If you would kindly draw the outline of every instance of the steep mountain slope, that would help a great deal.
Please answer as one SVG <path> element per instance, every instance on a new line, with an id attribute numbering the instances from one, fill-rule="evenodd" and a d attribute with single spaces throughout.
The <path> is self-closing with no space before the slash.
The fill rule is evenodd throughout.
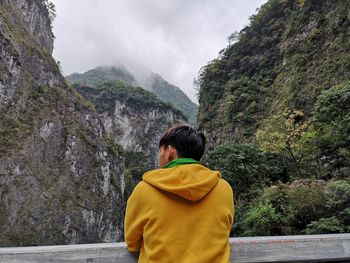
<path id="1" fill-rule="evenodd" d="M 80 83 L 84 84 L 93 85 L 104 82 L 111 81 L 123 81 L 131 85 L 138 85 L 133 75 L 124 68 L 122 67 L 109 67 L 105 66 L 103 67 L 98 67 L 81 74 L 77 73 L 74 73 L 66 77 L 67 81 L 74 83 Z"/>
<path id="2" fill-rule="evenodd" d="M 68 88 L 55 62 L 51 56 L 53 41 L 48 9 L 45 1 L 35 0 L 5 0 L 0 3 L 0 150 L 0 246 L 78 243 L 121 240 L 123 223 L 123 189 L 111 185 L 112 179 L 123 184 L 124 160 L 109 152 L 103 138 L 103 126 L 97 115 L 75 91 Z"/>
<path id="3" fill-rule="evenodd" d="M 78 84 L 74 84 L 73 88 L 85 98 L 93 104 L 99 114 L 108 138 L 113 140 L 120 146 L 119 149 L 126 158 L 127 168 L 135 167 L 143 167 L 147 169 L 156 168 L 158 165 L 159 140 L 162 133 L 173 124 L 185 122 L 186 118 L 184 114 L 179 110 L 175 109 L 170 105 L 163 102 L 157 98 L 154 94 L 139 87 L 134 87 L 118 80 L 98 84 L 94 86 L 90 86 Z"/>
<path id="4" fill-rule="evenodd" d="M 177 87 L 167 82 L 159 75 L 154 73 L 144 74 L 142 75 L 148 75 L 137 79 L 126 69 L 122 67 L 116 67 L 98 67 L 81 74 L 77 73 L 72 74 L 66 77 L 67 80 L 72 83 L 80 83 L 93 85 L 107 81 L 123 81 L 130 85 L 137 86 L 139 85 L 143 88 L 155 94 L 160 100 L 173 105 L 184 113 L 190 123 L 195 124 L 198 106 L 191 101 L 184 92 Z"/>
<path id="5" fill-rule="evenodd" d="M 313 115 L 314 104 L 321 91 L 326 90 L 334 85 L 350 79 L 350 18 L 349 14 L 350 2 L 346 0 L 326 1 L 306 0 L 302 1 L 288 0 L 271 0 L 262 6 L 257 14 L 251 17 L 250 25 L 245 28 L 238 34 L 232 34 L 231 39 L 232 43 L 220 53 L 219 57 L 205 66 L 198 79 L 200 87 L 200 94 L 199 123 L 210 135 L 212 146 L 229 141 L 254 141 L 254 135 L 262 120 L 273 114 L 282 113 L 286 108 L 301 110 L 307 119 Z"/>
<path id="6" fill-rule="evenodd" d="M 123 219 L 126 201 L 133 187 L 140 180 L 141 172 L 156 167 L 158 151 L 158 139 L 165 129 L 177 122 L 183 122 L 186 118 L 180 111 L 161 101 L 154 95 L 140 88 L 130 86 L 127 82 L 134 83 L 134 78 L 122 69 L 111 68 L 110 82 L 105 83 L 105 73 L 102 78 L 93 76 L 94 87 L 83 85 L 68 86 L 51 55 L 53 46 L 53 38 L 49 2 L 44 0 L 5 0 L 0 3 L 0 246 L 39 245 L 119 241 L 123 240 Z"/>
<path id="7" fill-rule="evenodd" d="M 234 189 L 236 213 L 233 234 L 237 236 L 343 233 L 350 231 L 350 121 L 350 2 L 345 0 L 327 1 L 305 0 L 269 0 L 251 19 L 250 24 L 239 33 L 234 33 L 230 38 L 231 44 L 221 52 L 219 57 L 204 67 L 198 79 L 200 90 L 199 124 L 207 131 L 209 142 L 209 151 L 205 157 L 205 162 L 209 167 L 220 170 L 224 179 L 228 181 Z"/>
<path id="8" fill-rule="evenodd" d="M 197 120 L 197 116 L 198 106 L 190 100 L 184 92 L 177 87 L 169 83 L 163 79 L 160 75 L 155 73 L 151 73 L 146 79 L 142 80 L 138 80 L 141 86 L 157 95 L 160 99 L 173 105 L 184 112 L 188 118 L 190 124 L 196 124 Z"/>

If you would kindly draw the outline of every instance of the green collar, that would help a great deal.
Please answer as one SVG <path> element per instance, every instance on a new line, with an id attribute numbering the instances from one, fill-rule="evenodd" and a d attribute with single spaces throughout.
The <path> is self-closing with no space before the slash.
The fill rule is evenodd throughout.
<path id="1" fill-rule="evenodd" d="M 174 160 L 173 160 L 164 166 L 163 168 L 172 168 L 180 165 L 189 164 L 197 164 L 201 163 L 191 158 L 179 158 Z"/>

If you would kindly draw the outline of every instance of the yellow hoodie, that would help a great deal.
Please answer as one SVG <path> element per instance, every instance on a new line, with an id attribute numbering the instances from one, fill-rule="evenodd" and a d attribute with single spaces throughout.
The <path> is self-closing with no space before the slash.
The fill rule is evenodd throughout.
<path id="1" fill-rule="evenodd" d="M 171 168 L 151 170 L 143 175 L 143 181 L 138 184 L 128 200 L 125 219 L 125 240 L 128 246 L 128 250 L 132 252 L 141 250 L 138 262 L 150 262 L 165 263 L 169 262 L 184 263 L 225 263 L 229 262 L 230 249 L 229 244 L 229 235 L 233 220 L 234 209 L 233 204 L 233 193 L 229 184 L 223 179 L 218 171 L 213 171 L 200 164 L 187 164 Z"/>

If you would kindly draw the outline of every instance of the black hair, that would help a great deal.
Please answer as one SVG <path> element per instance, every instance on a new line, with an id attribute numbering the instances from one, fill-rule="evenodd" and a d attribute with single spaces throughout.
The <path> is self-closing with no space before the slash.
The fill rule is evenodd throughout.
<path id="1" fill-rule="evenodd" d="M 199 161 L 203 155 L 206 141 L 205 134 L 201 131 L 184 124 L 178 124 L 168 129 L 162 136 L 159 143 L 159 148 L 163 146 L 163 147 L 167 147 L 169 145 L 174 147 L 177 151 L 178 156 L 184 158 L 191 158 Z"/>

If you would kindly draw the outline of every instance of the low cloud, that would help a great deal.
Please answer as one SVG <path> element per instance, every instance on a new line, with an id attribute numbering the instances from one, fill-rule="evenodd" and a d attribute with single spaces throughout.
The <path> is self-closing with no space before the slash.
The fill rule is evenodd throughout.
<path id="1" fill-rule="evenodd" d="M 180 87 L 192 100 L 196 102 L 195 89 L 193 85 L 193 79 L 197 77 L 200 68 L 216 57 L 221 49 L 227 46 L 227 38 L 231 33 L 241 30 L 248 22 L 248 17 L 267 0 L 219 0 L 215 1 L 209 0 L 71 0 L 52 0 L 56 7 L 57 16 L 54 22 L 55 43 L 54 56 L 60 62 L 65 75 L 75 72 L 83 72 L 100 65 L 123 65 L 127 68 L 147 68 L 163 76 L 167 81 Z"/>

